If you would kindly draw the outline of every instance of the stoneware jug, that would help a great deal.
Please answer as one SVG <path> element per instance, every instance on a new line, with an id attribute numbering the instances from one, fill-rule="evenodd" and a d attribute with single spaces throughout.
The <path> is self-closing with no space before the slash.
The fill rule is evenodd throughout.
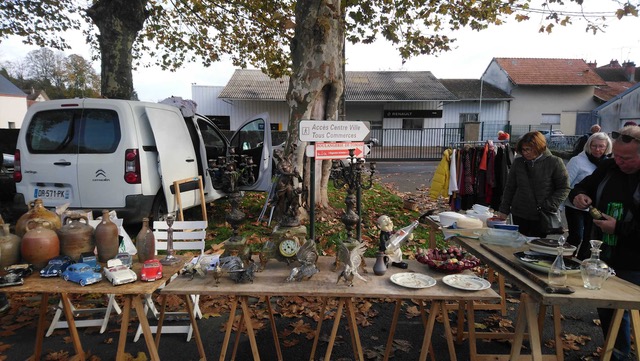
<path id="1" fill-rule="evenodd" d="M 119 249 L 119 234 L 117 225 L 110 220 L 109 214 L 109 210 L 103 210 L 102 215 L 102 221 L 96 227 L 94 235 L 95 235 L 95 242 L 97 249 L 98 258 L 100 262 L 106 262 L 110 259 L 114 258 L 117 254 Z"/>
<path id="2" fill-rule="evenodd" d="M 387 269 L 387 265 L 389 261 L 389 260 L 388 256 L 383 253 L 385 252 L 378 252 L 376 256 L 376 261 L 373 267 L 373 270 L 375 275 L 384 275 Z"/>
<path id="3" fill-rule="evenodd" d="M 143 224 L 141 229 L 136 238 L 136 246 L 138 259 L 140 263 L 144 263 L 147 260 L 155 258 L 155 239 L 154 235 L 152 231 L 149 227 L 149 218 L 143 218 Z"/>
<path id="4" fill-rule="evenodd" d="M 89 225 L 87 217 L 76 212 L 69 212 L 65 219 L 65 223 L 57 232 L 60 240 L 61 254 L 69 256 L 75 261 L 77 261 L 82 253 L 89 252 L 93 253 L 95 248 L 95 244 L 93 236 L 94 231 L 93 227 Z"/>
<path id="5" fill-rule="evenodd" d="M 52 230 L 50 222 L 46 220 L 36 218 L 28 221 L 26 227 L 26 232 L 22 238 L 21 245 L 21 253 L 23 261 L 32 264 L 36 270 L 42 269 L 47 264 L 50 259 L 60 255 L 60 243 L 56 232 Z"/>
<path id="6" fill-rule="evenodd" d="M 33 202 L 33 206 L 24 214 L 20 217 L 16 223 L 15 230 L 17 236 L 22 237 L 26 232 L 26 225 L 29 220 L 37 218 L 48 221 L 50 225 L 49 229 L 56 230 L 61 228 L 61 220 L 59 216 L 54 212 L 47 210 L 44 206 L 42 200 L 38 198 Z"/>
<path id="7" fill-rule="evenodd" d="M 20 249 L 21 239 L 17 235 L 10 233 L 10 224 L 2 224 L 2 234 L 0 237 L 0 269 L 18 263 L 20 259 Z"/>

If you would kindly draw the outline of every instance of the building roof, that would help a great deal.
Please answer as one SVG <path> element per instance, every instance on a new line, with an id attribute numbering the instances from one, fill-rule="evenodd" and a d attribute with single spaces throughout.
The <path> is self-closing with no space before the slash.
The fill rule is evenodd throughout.
<path id="1" fill-rule="evenodd" d="M 632 87 L 637 83 L 625 81 L 607 81 L 605 86 L 597 86 L 594 90 L 594 97 L 602 102 L 606 102 L 620 94 L 626 91 Z"/>
<path id="2" fill-rule="evenodd" d="M 512 82 L 517 85 L 536 85 L 559 86 L 582 86 L 605 85 L 605 83 L 595 71 L 582 59 L 555 59 L 533 58 L 494 58 L 494 61 L 505 71 Z"/>
<path id="3" fill-rule="evenodd" d="M 413 101 L 458 100 L 455 96 L 436 79 L 431 72 L 425 71 L 346 71 L 345 101 Z M 243 69 L 237 69 L 218 97 L 220 98 L 242 100 L 256 100 L 285 101 L 289 83 L 289 76 L 276 79 L 271 79 L 259 70 Z"/>
<path id="4" fill-rule="evenodd" d="M 8 96 L 15 96 L 24 97 L 28 96 L 19 88 L 7 79 L 4 76 L 0 75 L 0 97 L 1 95 Z"/>
<path id="5" fill-rule="evenodd" d="M 441 83 L 460 100 L 509 100 L 513 98 L 505 92 L 486 82 L 482 82 L 478 79 L 440 79 L 440 83 Z"/>

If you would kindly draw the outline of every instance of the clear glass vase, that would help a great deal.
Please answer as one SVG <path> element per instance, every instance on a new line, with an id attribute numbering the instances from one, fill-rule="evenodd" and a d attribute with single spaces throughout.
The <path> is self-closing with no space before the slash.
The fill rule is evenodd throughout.
<path id="1" fill-rule="evenodd" d="M 600 260 L 600 247 L 603 242 L 599 240 L 590 240 L 591 248 L 591 257 L 582 261 L 580 268 L 584 287 L 591 290 L 599 290 L 608 277 L 615 274 L 615 272 L 604 261 Z"/>
<path id="2" fill-rule="evenodd" d="M 567 278 L 567 270 L 563 258 L 565 238 L 562 235 L 558 240 L 557 255 L 555 259 L 551 265 L 549 269 L 548 277 L 548 281 L 549 285 L 562 287 L 566 286 Z"/>

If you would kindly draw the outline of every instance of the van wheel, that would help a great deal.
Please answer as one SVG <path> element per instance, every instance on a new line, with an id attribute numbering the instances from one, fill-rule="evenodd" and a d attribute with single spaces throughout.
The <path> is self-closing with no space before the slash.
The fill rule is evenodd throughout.
<path id="1" fill-rule="evenodd" d="M 151 212 L 151 217 L 153 221 L 160 221 L 165 220 L 168 213 L 168 210 L 164 194 L 161 189 L 160 191 L 153 201 Z"/>

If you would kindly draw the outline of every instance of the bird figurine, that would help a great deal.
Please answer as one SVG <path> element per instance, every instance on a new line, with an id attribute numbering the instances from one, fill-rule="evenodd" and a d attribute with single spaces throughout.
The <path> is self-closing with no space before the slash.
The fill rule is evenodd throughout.
<path id="1" fill-rule="evenodd" d="M 245 282 L 245 281 L 253 283 L 253 279 L 256 271 L 258 270 L 258 266 L 253 260 L 249 260 L 249 265 L 245 267 L 245 265 L 241 258 L 237 256 L 228 256 L 220 259 L 221 268 L 225 270 L 229 274 L 231 279 L 238 283 Z"/>
<path id="2" fill-rule="evenodd" d="M 212 271 L 213 277 L 215 281 L 216 286 L 220 283 L 220 279 L 222 275 L 223 271 L 221 266 L 220 265 L 220 261 L 213 266 Z"/>
<path id="3" fill-rule="evenodd" d="M 297 260 L 301 265 L 292 269 L 289 276 L 286 279 L 287 282 L 296 281 L 301 281 L 305 279 L 309 279 L 319 271 L 316 265 L 318 255 L 315 241 L 310 238 L 299 248 L 296 254 Z"/>
<path id="4" fill-rule="evenodd" d="M 356 277 L 366 282 L 367 280 L 359 274 L 358 270 L 363 260 L 363 256 L 367 246 L 363 243 L 358 243 L 350 250 L 343 242 L 338 249 L 338 259 L 345 265 L 344 269 L 339 276 L 336 283 L 339 283 L 342 278 L 348 286 L 352 287 L 355 276 Z"/>

